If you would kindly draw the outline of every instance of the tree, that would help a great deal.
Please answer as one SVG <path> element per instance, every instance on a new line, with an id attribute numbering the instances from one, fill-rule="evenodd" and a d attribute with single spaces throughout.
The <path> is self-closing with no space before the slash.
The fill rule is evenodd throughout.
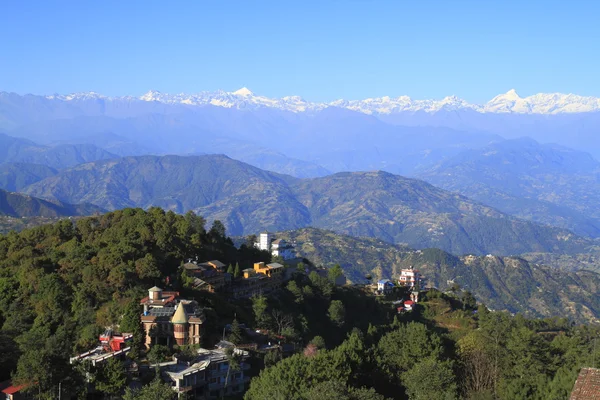
<path id="1" fill-rule="evenodd" d="M 276 350 L 271 350 L 267 351 L 264 357 L 264 363 L 267 368 L 274 365 L 282 359 L 282 355 L 280 350 L 278 349 L 274 349 Z"/>
<path id="2" fill-rule="evenodd" d="M 345 308 L 341 300 L 332 300 L 328 310 L 328 315 L 330 319 L 333 323 L 339 327 L 343 326 L 345 321 Z"/>
<path id="3" fill-rule="evenodd" d="M 153 344 L 150 350 L 147 354 L 147 358 L 152 364 L 156 364 L 168 360 L 171 355 L 171 352 L 167 346 L 157 344 Z"/>
<path id="4" fill-rule="evenodd" d="M 309 389 L 304 397 L 305 400 L 320 400 L 324 399 L 349 400 L 385 400 L 384 396 L 377 393 L 372 389 L 361 388 L 359 389 L 347 386 L 344 382 L 338 381 L 327 381 L 317 384 Z"/>
<path id="5" fill-rule="evenodd" d="M 467 290 L 463 294 L 462 298 L 463 308 L 465 310 L 473 310 L 477 309 L 477 302 L 475 298 L 471 292 Z"/>
<path id="6" fill-rule="evenodd" d="M 126 305 L 120 324 L 120 329 L 122 332 L 131 333 L 133 336 L 132 351 L 128 354 L 132 358 L 137 358 L 144 344 L 144 334 L 142 325 L 140 319 L 140 306 L 137 299 L 133 299 Z"/>
<path id="7" fill-rule="evenodd" d="M 225 354 L 227 358 L 228 363 L 227 368 L 228 366 L 223 390 L 222 393 L 222 397 L 223 399 L 229 382 L 230 370 L 236 371 L 240 370 L 241 365 L 240 364 L 239 356 L 235 352 L 234 348 L 229 347 L 225 349 Z"/>
<path id="8" fill-rule="evenodd" d="M 176 394 L 171 387 L 160 378 L 160 374 L 157 372 L 154 379 L 148 384 L 139 389 L 135 390 L 128 388 L 126 390 L 123 397 L 124 400 L 172 400 L 176 398 Z"/>
<path id="9" fill-rule="evenodd" d="M 313 287 L 318 290 L 320 295 L 325 298 L 330 298 L 332 291 L 332 285 L 327 278 L 320 276 L 316 271 L 312 271 L 309 275 L 309 278 Z"/>
<path id="10" fill-rule="evenodd" d="M 318 349 L 324 349 L 326 348 L 326 344 L 324 339 L 320 336 L 316 336 L 309 342 L 312 344 Z"/>
<path id="11" fill-rule="evenodd" d="M 237 345 L 243 343 L 243 333 L 239 323 L 235 317 L 231 325 L 231 331 L 229 337 L 228 336 L 229 341 Z"/>
<path id="12" fill-rule="evenodd" d="M 267 298 L 261 294 L 260 296 L 256 296 L 252 297 L 252 307 L 255 318 L 255 321 L 258 327 L 262 328 L 266 328 L 268 326 L 269 318 L 266 312 L 268 307 Z"/>
<path id="13" fill-rule="evenodd" d="M 377 365 L 394 380 L 400 381 L 400 374 L 413 367 L 418 360 L 426 358 L 439 359 L 442 352 L 442 346 L 441 339 L 436 333 L 429 331 L 425 325 L 420 323 L 412 322 L 388 333 L 381 338 L 376 349 L 376 357 Z"/>
<path id="14" fill-rule="evenodd" d="M 159 269 L 158 264 L 156 260 L 152 255 L 148 253 L 144 257 L 139 259 L 135 261 L 135 266 L 136 272 L 141 279 L 147 279 L 151 278 L 155 279 L 161 277 L 161 273 Z"/>
<path id="15" fill-rule="evenodd" d="M 451 363 L 447 361 L 442 361 L 429 357 L 420 361 L 407 371 L 402 374 L 402 381 L 410 400 L 451 400 L 457 398 L 457 387 Z"/>
<path id="16" fill-rule="evenodd" d="M 209 231 L 208 235 L 214 239 L 222 239 L 226 238 L 226 229 L 223 223 L 219 220 L 214 220 L 214 221 Z"/>
<path id="17" fill-rule="evenodd" d="M 291 280 L 287 285 L 286 288 L 289 292 L 293 294 L 295 298 L 295 302 L 298 304 L 302 304 L 304 300 L 304 296 L 302 290 L 295 281 Z"/>
<path id="18" fill-rule="evenodd" d="M 240 276 L 242 275 L 241 270 L 239 265 L 240 264 L 236 262 L 236 263 L 233 275 L 236 278 L 242 277 Z"/>
<path id="19" fill-rule="evenodd" d="M 272 316 L 272 320 L 275 326 L 277 334 L 280 335 L 288 328 L 293 328 L 294 324 L 293 318 L 290 314 L 285 313 L 278 309 L 274 309 L 271 314 Z"/>
<path id="20" fill-rule="evenodd" d="M 232 264 L 229 264 L 226 272 L 231 275 L 233 276 L 234 274 L 234 269 Z"/>
<path id="21" fill-rule="evenodd" d="M 328 277 L 330 281 L 334 284 L 335 284 L 338 278 L 342 276 L 343 276 L 343 271 L 340 265 L 336 264 L 328 270 Z"/>
<path id="22" fill-rule="evenodd" d="M 483 393 L 493 393 L 494 388 L 494 384 L 496 380 L 493 358 L 486 344 L 485 338 L 480 331 L 474 331 L 461 338 L 458 342 L 458 353 L 462 362 L 463 386 L 466 393 L 470 396 Z"/>
<path id="23" fill-rule="evenodd" d="M 108 358 L 108 361 L 102 365 L 99 369 L 97 378 L 95 382 L 96 389 L 106 394 L 112 398 L 121 392 L 125 386 L 127 377 L 122 362 L 116 357 Z"/>
<path id="24" fill-rule="evenodd" d="M 246 239 L 245 243 L 248 248 L 255 248 L 255 244 L 257 243 L 257 237 L 255 234 L 251 234 L 247 236 Z"/>

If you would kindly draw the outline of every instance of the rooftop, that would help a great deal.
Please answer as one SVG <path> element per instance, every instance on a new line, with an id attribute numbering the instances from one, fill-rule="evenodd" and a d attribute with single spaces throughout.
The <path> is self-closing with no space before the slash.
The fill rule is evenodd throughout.
<path id="1" fill-rule="evenodd" d="M 1 382 L 0 385 L 0 392 L 1 392 L 7 395 L 11 395 L 16 393 L 27 386 L 28 385 L 13 385 L 11 380 L 6 380 L 8 381 Z"/>
<path id="2" fill-rule="evenodd" d="M 578 376 L 570 396 L 570 400 L 600 400 L 600 369 L 592 368 L 582 368 Z"/>

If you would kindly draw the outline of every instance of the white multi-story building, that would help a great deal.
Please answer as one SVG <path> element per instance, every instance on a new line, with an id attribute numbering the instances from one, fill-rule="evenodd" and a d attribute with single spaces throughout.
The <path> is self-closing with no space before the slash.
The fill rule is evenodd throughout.
<path id="1" fill-rule="evenodd" d="M 295 253 L 293 245 L 292 245 L 283 239 L 278 239 L 274 240 L 271 234 L 263 231 L 260 235 L 257 242 L 256 241 L 255 246 L 261 250 L 269 251 L 274 257 L 281 257 L 285 260 L 295 258 Z"/>
<path id="2" fill-rule="evenodd" d="M 401 286 L 405 286 L 412 287 L 419 286 L 421 282 L 421 276 L 418 270 L 416 270 L 411 267 L 410 268 L 401 270 L 400 275 L 398 281 Z"/>
<path id="3" fill-rule="evenodd" d="M 264 232 L 259 235 L 259 237 L 258 241 L 255 246 L 261 250 L 263 250 L 270 251 L 271 249 L 272 236 L 269 232 Z"/>

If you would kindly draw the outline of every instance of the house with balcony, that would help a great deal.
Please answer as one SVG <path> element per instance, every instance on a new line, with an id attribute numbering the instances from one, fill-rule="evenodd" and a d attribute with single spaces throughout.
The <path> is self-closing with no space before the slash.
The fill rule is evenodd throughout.
<path id="1" fill-rule="evenodd" d="M 198 349 L 197 356 L 190 361 L 176 360 L 172 362 L 160 364 L 161 376 L 166 382 L 170 383 L 173 390 L 180 395 L 186 395 L 194 398 L 215 399 L 225 396 L 233 396 L 242 394 L 246 389 L 250 379 L 246 374 L 250 366 L 247 362 L 249 355 L 247 351 L 236 348 L 232 345 L 232 357 L 236 358 L 238 366 L 235 370 L 231 367 L 227 353 L 226 346 L 212 350 L 204 349 Z"/>
<path id="2" fill-rule="evenodd" d="M 398 283 L 400 286 L 414 288 L 420 288 L 421 286 L 422 277 L 419 271 L 415 269 L 412 266 L 406 269 L 402 269 L 400 272 L 400 275 L 398 279 Z"/>

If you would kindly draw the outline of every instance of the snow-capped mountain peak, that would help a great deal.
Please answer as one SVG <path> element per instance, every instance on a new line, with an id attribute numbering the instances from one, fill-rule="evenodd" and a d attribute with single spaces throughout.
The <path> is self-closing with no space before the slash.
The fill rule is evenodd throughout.
<path id="1" fill-rule="evenodd" d="M 453 95 L 440 99 L 416 100 L 408 96 L 369 98 L 362 100 L 347 100 L 341 99 L 326 103 L 310 102 L 299 96 L 287 96 L 280 98 L 271 98 L 254 94 L 249 88 L 244 87 L 233 92 L 227 92 L 222 90 L 192 94 L 181 93 L 172 95 L 152 90 L 139 97 L 106 97 L 94 92 L 47 96 L 47 98 L 65 101 L 84 101 L 88 100 L 107 101 L 116 101 L 120 100 L 158 102 L 175 105 L 200 106 L 212 106 L 241 109 L 273 108 L 296 113 L 321 110 L 328 107 L 339 107 L 371 115 L 382 115 L 402 113 L 453 111 L 467 110 L 482 113 L 505 113 L 548 114 L 596 112 L 600 111 L 600 98 L 558 93 L 542 93 L 522 98 L 514 89 L 496 96 L 485 104 L 473 104 Z"/>
<path id="2" fill-rule="evenodd" d="M 245 97 L 254 95 L 252 91 L 245 87 L 243 87 L 232 93 L 233 94 L 239 96 L 243 96 Z"/>

